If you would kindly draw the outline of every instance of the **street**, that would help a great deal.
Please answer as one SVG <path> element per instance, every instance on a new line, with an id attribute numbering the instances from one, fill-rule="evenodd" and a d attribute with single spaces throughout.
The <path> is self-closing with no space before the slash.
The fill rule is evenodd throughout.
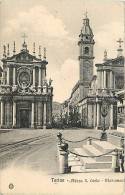
<path id="1" fill-rule="evenodd" d="M 0 138 L 2 139 L 0 143 L 2 142 L 0 149 L 0 168 L 3 169 L 9 166 L 14 167 L 23 167 L 37 170 L 41 170 L 41 169 L 46 172 L 51 174 L 56 172 L 57 163 L 56 158 L 56 137 L 53 132 L 49 131 L 40 131 L 42 130 L 35 131 L 27 130 L 27 132 L 26 136 L 20 135 L 20 132 L 15 130 L 15 132 L 8 132 L 3 134 Z M 11 137 L 11 134 L 15 134 L 17 139 L 15 141 L 15 137 Z M 9 143 L 6 143 L 9 135 Z M 49 163 L 49 159 L 51 159 L 51 164 Z M 23 130 L 23 134 L 24 132 L 26 130 Z M 25 138 L 27 137 L 28 139 Z"/>
<path id="2" fill-rule="evenodd" d="M 1 131 L 0 138 L 0 169 L 4 169 L 8 167 L 23 167 L 28 168 L 34 170 L 41 170 L 48 174 L 57 174 L 58 172 L 57 150 L 57 134 L 59 130 L 23 130 L 25 129 L 18 131 L 20 130 Z M 82 138 L 84 138 L 88 135 L 94 135 L 92 131 L 90 129 L 89 131 L 76 129 L 72 130 L 71 129 L 69 130 L 63 130 L 63 134 L 65 138 L 72 140 L 79 140 Z M 74 144 L 70 143 L 70 148 L 74 147 L 79 146 L 79 143 Z"/>

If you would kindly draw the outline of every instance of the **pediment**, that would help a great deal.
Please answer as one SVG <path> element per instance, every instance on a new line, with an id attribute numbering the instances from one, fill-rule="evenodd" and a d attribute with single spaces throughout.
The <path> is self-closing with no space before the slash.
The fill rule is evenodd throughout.
<path id="1" fill-rule="evenodd" d="M 16 57 L 16 61 L 19 62 L 32 62 L 33 60 L 33 55 L 32 57 L 29 53 L 25 52 L 23 52 L 19 53 Z"/>
<path id="2" fill-rule="evenodd" d="M 11 61 L 23 63 L 28 63 L 29 61 L 29 63 L 33 62 L 37 62 L 41 60 L 39 59 L 38 59 L 34 56 L 28 53 L 29 52 L 22 51 L 21 52 L 17 54 L 12 56 L 12 57 L 7 58 L 7 61 Z"/>

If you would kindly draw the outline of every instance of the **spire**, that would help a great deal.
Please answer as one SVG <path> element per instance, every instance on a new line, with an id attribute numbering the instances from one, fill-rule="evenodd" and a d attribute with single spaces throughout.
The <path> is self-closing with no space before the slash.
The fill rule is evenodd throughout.
<path id="1" fill-rule="evenodd" d="M 86 9 L 86 12 L 84 13 L 83 24 L 88 25 L 89 25 L 88 13 Z"/>
<path id="2" fill-rule="evenodd" d="M 15 45 L 15 41 L 14 40 L 14 44 L 13 47 L 14 45 L 13 50 L 13 55 L 15 55 L 16 51 Z"/>
<path id="3" fill-rule="evenodd" d="M 91 36 L 92 38 L 93 34 L 93 33 L 89 23 L 88 13 L 87 10 L 84 14 L 83 23 L 81 30 L 81 36 L 82 34 L 86 36 L 87 34 L 87 36 Z"/>
<path id="4" fill-rule="evenodd" d="M 120 37 L 118 41 L 117 41 L 119 45 L 118 49 L 117 50 L 118 52 L 117 57 L 123 56 L 122 51 L 123 53 L 122 44 L 123 42 L 121 38 Z"/>
<path id="5" fill-rule="evenodd" d="M 33 54 L 35 57 L 35 41 L 33 44 Z"/>
<path id="6" fill-rule="evenodd" d="M 6 46 L 4 44 L 3 49 L 3 57 L 6 58 Z"/>
<path id="7" fill-rule="evenodd" d="M 107 50 L 105 50 L 104 53 L 104 61 L 108 60 L 107 59 Z"/>
<path id="8" fill-rule="evenodd" d="M 39 57 L 41 60 L 41 46 L 39 46 Z"/>
<path id="9" fill-rule="evenodd" d="M 46 48 L 44 46 L 44 52 L 43 59 L 46 60 Z"/>
<path id="10" fill-rule="evenodd" d="M 7 56 L 11 55 L 10 54 L 9 48 L 9 44 L 7 44 Z"/>

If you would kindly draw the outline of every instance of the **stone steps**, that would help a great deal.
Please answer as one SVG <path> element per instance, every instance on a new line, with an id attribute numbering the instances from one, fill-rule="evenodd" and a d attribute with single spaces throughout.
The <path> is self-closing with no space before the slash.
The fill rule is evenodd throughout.
<path id="1" fill-rule="evenodd" d="M 115 149 L 116 148 L 120 149 L 120 148 L 113 144 L 109 142 L 105 141 L 92 141 L 92 145 L 101 152 L 104 153 L 108 152 Z"/>
<path id="2" fill-rule="evenodd" d="M 92 145 L 83 145 L 83 150 L 89 155 L 93 156 L 97 156 L 103 154 L 103 152 L 102 152 L 97 149 Z M 98 162 L 101 161 L 102 162 L 106 161 L 104 162 L 112 161 L 112 155 L 111 154 L 109 155 L 97 157 L 93 158 Z"/>
<path id="3" fill-rule="evenodd" d="M 110 161 L 104 162 L 106 161 L 102 162 L 104 161 L 97 161 L 93 158 L 83 157 L 78 157 L 80 161 L 86 170 L 87 169 L 110 169 L 111 167 L 112 162 Z M 87 156 L 89 155 L 85 152 L 86 151 L 82 149 L 84 148 L 76 148 L 74 149 L 77 154 L 79 154 Z"/>
<path id="4" fill-rule="evenodd" d="M 88 171 L 91 170 L 92 172 L 92 170 L 105 171 L 103 170 L 111 171 L 112 163 L 112 153 L 104 155 L 105 156 L 93 157 L 86 157 L 89 156 L 96 156 L 104 154 L 113 150 L 117 148 L 117 149 L 121 149 L 121 148 L 107 141 L 92 140 L 92 144 L 91 145 L 87 144 L 85 144 L 80 147 L 74 148 L 74 152 L 77 154 L 85 156 L 85 157 L 78 156 L 76 155 L 70 154 L 69 161 L 70 165 L 72 166 L 74 170 L 78 169 L 79 173 L 81 169 L 81 172 L 88 170 Z"/>
<path id="5" fill-rule="evenodd" d="M 114 134 L 108 133 L 108 142 L 112 143 L 113 144 L 119 146 L 117 147 L 121 147 L 121 141 L 122 135 L 120 136 L 119 134 L 119 136 Z M 123 133 L 123 135 L 124 135 L 124 134 Z"/>

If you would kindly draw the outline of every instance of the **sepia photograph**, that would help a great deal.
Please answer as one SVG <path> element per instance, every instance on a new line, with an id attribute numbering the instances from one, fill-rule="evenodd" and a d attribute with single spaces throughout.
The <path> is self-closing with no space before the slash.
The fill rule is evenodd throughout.
<path id="1" fill-rule="evenodd" d="M 125 1 L 117 0 L 22 0 L 0 0 L 0 195 L 101 195 L 125 195 L 125 85 Z"/>

